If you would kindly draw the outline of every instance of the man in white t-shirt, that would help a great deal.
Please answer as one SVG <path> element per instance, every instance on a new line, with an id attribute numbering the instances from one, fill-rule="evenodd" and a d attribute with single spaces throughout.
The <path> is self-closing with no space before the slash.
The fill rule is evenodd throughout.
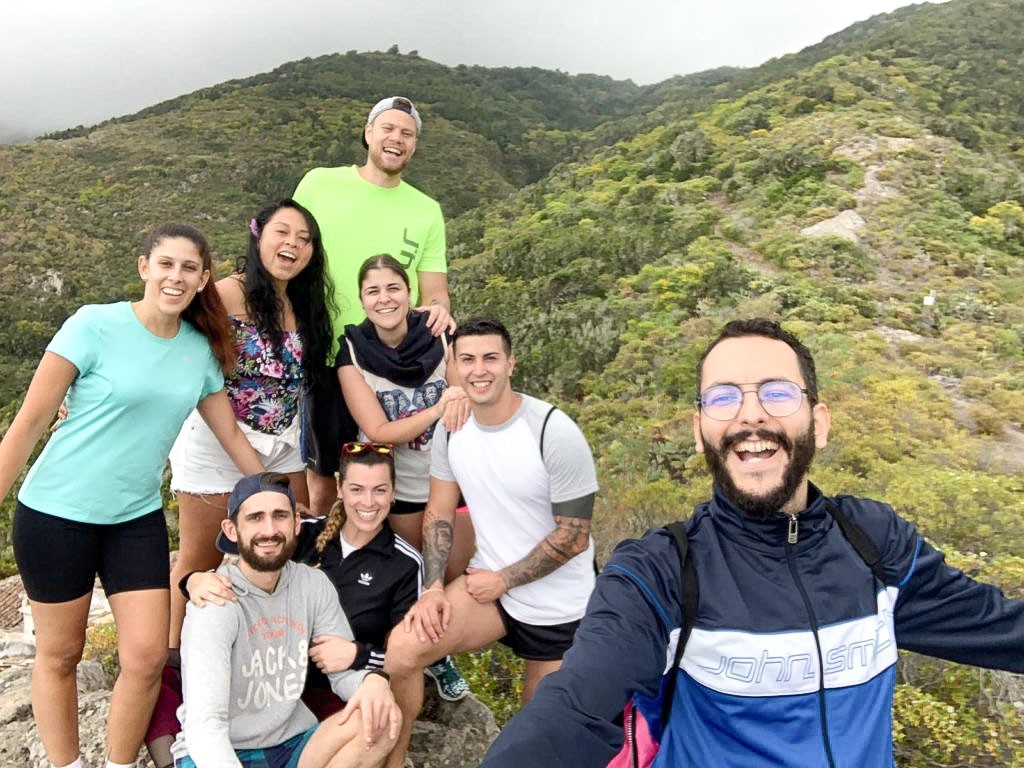
<path id="1" fill-rule="evenodd" d="M 471 402 L 472 417 L 459 431 L 449 434 L 437 429 L 432 455 L 429 499 L 424 517 L 425 591 L 390 638 L 386 668 L 396 677 L 418 674 L 425 665 L 442 654 L 477 649 L 498 640 L 526 661 L 523 699 L 528 702 L 542 677 L 560 668 L 563 653 L 569 648 L 595 581 L 590 523 L 597 484 L 592 454 L 580 429 L 565 413 L 544 402 L 512 390 L 510 380 L 515 364 L 508 332 L 499 322 L 477 318 L 460 325 L 453 337 L 454 366 Z M 461 491 L 467 503 L 476 534 L 477 550 L 465 575 L 444 586 L 443 577 L 452 542 L 453 520 Z"/>

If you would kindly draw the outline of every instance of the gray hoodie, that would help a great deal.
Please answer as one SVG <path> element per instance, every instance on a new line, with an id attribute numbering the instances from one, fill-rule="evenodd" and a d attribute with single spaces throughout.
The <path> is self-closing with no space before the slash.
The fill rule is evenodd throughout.
<path id="1" fill-rule="evenodd" d="M 333 635 L 353 639 L 351 628 L 339 604 L 336 590 L 323 573 L 306 565 L 287 562 L 273 593 L 268 593 L 249 582 L 235 565 L 222 566 L 217 572 L 229 577 L 239 599 L 223 606 L 187 607 L 181 646 L 184 703 L 178 713 L 183 729 L 171 749 L 176 760 L 188 754 L 199 768 L 235 768 L 241 765 L 233 750 L 273 747 L 309 729 L 318 721 L 300 700 L 306 677 L 309 645 L 312 636 Z M 344 700 L 349 700 L 368 672 L 351 670 L 329 675 L 332 690 Z"/>

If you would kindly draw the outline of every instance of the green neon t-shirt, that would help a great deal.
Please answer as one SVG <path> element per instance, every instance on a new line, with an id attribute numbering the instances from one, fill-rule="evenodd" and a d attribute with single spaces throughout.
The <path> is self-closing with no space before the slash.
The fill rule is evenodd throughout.
<path id="1" fill-rule="evenodd" d="M 345 325 L 360 323 L 366 317 L 359 299 L 358 270 L 367 258 L 384 253 L 394 257 L 406 268 L 411 284 L 413 307 L 419 301 L 418 272 L 447 273 L 445 227 L 440 206 L 436 201 L 405 182 L 390 188 L 380 187 L 363 179 L 355 166 L 331 168 L 315 168 L 306 173 L 294 192 L 294 199 L 311 211 L 320 227 L 326 252 L 328 269 L 335 286 L 335 296 L 339 311 L 332 319 L 335 340 L 341 336 Z M 328 364 L 333 363 L 333 351 Z"/>

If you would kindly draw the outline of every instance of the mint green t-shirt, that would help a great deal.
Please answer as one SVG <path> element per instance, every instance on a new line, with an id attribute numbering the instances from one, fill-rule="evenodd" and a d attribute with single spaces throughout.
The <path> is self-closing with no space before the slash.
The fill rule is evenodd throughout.
<path id="1" fill-rule="evenodd" d="M 32 509 L 75 521 L 104 524 L 124 522 L 161 508 L 160 488 L 162 472 L 171 447 L 185 419 L 201 399 L 223 388 L 223 377 L 206 338 L 185 321 L 174 339 L 156 337 L 141 324 L 128 302 L 83 306 L 63 324 L 46 349 L 66 359 L 79 370 L 67 394 L 69 417 L 52 436 L 30 470 L 17 496 L 21 502 Z"/>
<path id="2" fill-rule="evenodd" d="M 394 256 L 407 271 L 411 285 L 413 307 L 419 299 L 417 272 L 447 272 L 444 220 L 439 203 L 404 181 L 391 188 L 380 187 L 363 179 L 355 166 L 330 168 L 315 168 L 306 173 L 294 192 L 294 199 L 310 211 L 320 227 L 339 312 L 332 320 L 335 339 L 341 337 L 345 325 L 360 323 L 366 317 L 359 299 L 358 270 L 366 258 L 383 253 Z M 333 354 L 328 364 L 333 364 Z"/>

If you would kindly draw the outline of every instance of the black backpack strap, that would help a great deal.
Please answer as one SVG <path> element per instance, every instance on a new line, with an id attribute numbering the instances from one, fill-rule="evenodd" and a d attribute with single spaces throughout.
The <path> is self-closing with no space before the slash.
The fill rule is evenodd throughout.
<path id="1" fill-rule="evenodd" d="M 825 501 L 828 510 L 840 527 L 844 535 L 857 553 L 881 584 L 886 585 L 886 576 L 881 564 L 881 555 L 876 547 L 859 526 L 852 522 L 849 518 L 831 498 L 826 497 Z"/>
<path id="2" fill-rule="evenodd" d="M 678 554 L 682 579 L 682 592 L 683 622 L 677 642 L 673 662 L 668 675 L 663 693 L 660 724 L 663 732 L 667 726 L 671 710 L 677 679 L 677 671 L 686 645 L 692 629 L 695 623 L 699 601 L 699 591 L 696 571 L 689 553 L 687 532 L 683 521 L 677 521 L 666 526 L 666 530 L 673 536 Z"/>
<path id="3" fill-rule="evenodd" d="M 542 425 L 542 427 L 539 439 L 539 443 L 540 455 L 543 461 L 544 455 L 544 437 L 549 419 L 553 413 L 557 410 L 557 406 L 551 406 L 544 419 Z"/>

